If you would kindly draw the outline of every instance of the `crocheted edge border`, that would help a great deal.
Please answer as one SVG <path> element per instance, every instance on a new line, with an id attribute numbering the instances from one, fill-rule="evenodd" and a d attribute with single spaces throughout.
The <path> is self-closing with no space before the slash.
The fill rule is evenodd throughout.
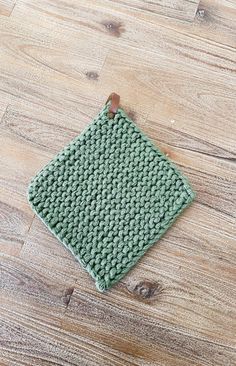
<path id="1" fill-rule="evenodd" d="M 172 217 L 153 240 L 148 241 L 143 250 L 133 259 L 133 263 L 125 268 L 119 275 L 109 282 L 109 286 L 107 286 L 105 281 L 87 265 L 83 261 L 80 256 L 74 253 L 73 248 L 70 244 L 66 244 L 46 222 L 42 216 L 36 211 L 33 205 L 30 201 L 29 192 L 31 186 L 44 171 L 46 167 L 53 163 L 59 154 L 82 137 L 96 122 L 100 116 L 106 115 L 110 104 L 111 103 L 107 103 L 87 127 L 77 136 L 72 140 L 61 150 L 57 153 L 51 161 L 44 165 L 36 175 L 32 178 L 28 187 L 27 194 L 28 203 L 36 215 L 44 224 L 48 229 L 73 256 L 80 264 L 91 276 L 95 281 L 97 289 L 101 292 L 107 290 L 120 280 L 131 270 L 148 250 L 152 246 L 164 235 L 178 217 L 182 211 L 190 205 L 194 199 L 196 195 L 191 186 L 188 180 L 170 159 L 163 153 L 159 149 L 150 138 L 145 135 L 134 122 L 131 118 L 130 119 L 122 108 L 118 108 L 117 113 L 119 113 L 121 117 L 125 119 L 132 124 L 134 128 L 142 137 L 154 150 L 156 152 L 167 161 L 170 166 L 176 173 L 182 181 L 188 197 L 184 203 L 182 202 Z M 104 120 L 110 121 L 107 116 Z"/>

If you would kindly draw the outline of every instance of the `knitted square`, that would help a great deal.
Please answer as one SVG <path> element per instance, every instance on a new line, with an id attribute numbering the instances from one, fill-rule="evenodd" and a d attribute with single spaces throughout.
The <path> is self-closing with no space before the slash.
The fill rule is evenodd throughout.
<path id="1" fill-rule="evenodd" d="M 168 159 L 139 129 L 120 107 L 114 117 L 109 117 L 108 108 L 109 102 L 84 132 L 77 137 L 34 177 L 29 187 L 28 198 L 33 210 L 57 238 L 71 251 L 74 256 L 96 281 L 97 288 L 101 291 L 109 288 L 124 276 L 146 251 L 151 246 L 162 236 L 181 212 L 190 204 L 194 197 L 194 193 L 186 179 Z"/>

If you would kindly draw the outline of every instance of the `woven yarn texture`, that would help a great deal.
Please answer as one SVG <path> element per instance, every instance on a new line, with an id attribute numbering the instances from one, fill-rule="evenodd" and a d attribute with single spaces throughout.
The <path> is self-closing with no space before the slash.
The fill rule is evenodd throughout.
<path id="1" fill-rule="evenodd" d="M 138 128 L 120 107 L 113 118 L 108 117 L 108 103 L 87 129 L 67 146 L 46 166 L 38 173 L 29 186 L 28 198 L 32 208 L 55 236 L 69 249 L 80 263 L 91 275 L 95 279 L 97 288 L 101 291 L 109 288 L 124 276 L 146 251 L 152 245 L 163 235 L 183 209 L 189 205 L 194 198 L 194 194 L 186 179 L 168 159 Z"/>

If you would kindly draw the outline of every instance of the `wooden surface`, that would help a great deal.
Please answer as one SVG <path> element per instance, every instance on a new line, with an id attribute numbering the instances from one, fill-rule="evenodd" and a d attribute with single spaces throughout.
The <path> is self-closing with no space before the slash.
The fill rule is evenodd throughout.
<path id="1" fill-rule="evenodd" d="M 0 239 L 1 262 L 0 327 L 0 365 L 127 366 L 189 366 L 212 365 L 228 366 L 236 364 L 235 280 L 236 244 L 235 216 L 236 178 L 235 160 L 236 150 L 236 2 L 232 0 L 170 0 L 166 1 L 124 0 L 0 0 Z M 98 293 L 91 278 L 33 214 L 27 202 L 26 194 L 28 183 L 37 171 L 51 159 L 58 150 L 84 129 L 98 112 L 112 90 L 121 94 L 122 105 L 139 126 L 187 175 L 197 195 L 195 202 L 176 222 L 159 243 L 152 247 L 131 272 L 118 284 L 105 294 Z"/>

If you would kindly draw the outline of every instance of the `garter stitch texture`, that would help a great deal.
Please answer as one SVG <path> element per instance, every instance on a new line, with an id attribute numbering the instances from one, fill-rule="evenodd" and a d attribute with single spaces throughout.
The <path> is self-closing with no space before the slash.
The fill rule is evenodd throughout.
<path id="1" fill-rule="evenodd" d="M 130 119 L 120 107 L 112 120 L 107 117 L 109 103 L 82 134 L 77 137 L 67 146 L 46 166 L 38 173 L 29 186 L 28 198 L 32 208 L 55 236 L 69 249 L 80 263 L 95 279 L 97 288 L 101 291 L 107 289 L 123 277 L 146 251 L 152 245 L 162 236 L 185 207 L 189 205 L 194 198 L 194 194 L 188 182 L 177 169 L 139 129 Z"/>

